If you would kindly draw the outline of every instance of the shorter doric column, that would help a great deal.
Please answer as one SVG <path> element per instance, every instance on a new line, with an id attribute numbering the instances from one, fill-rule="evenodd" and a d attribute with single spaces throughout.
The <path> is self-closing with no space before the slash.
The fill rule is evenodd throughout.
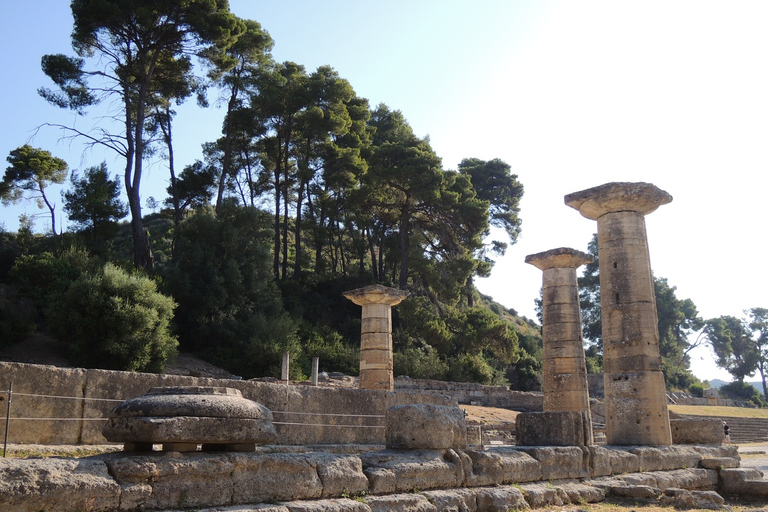
<path id="1" fill-rule="evenodd" d="M 359 289 L 343 292 L 344 296 L 356 304 L 362 306 L 361 341 L 360 365 L 359 388 L 368 389 L 392 391 L 394 387 L 391 307 L 398 304 L 408 296 L 408 292 L 379 285 L 371 285 Z"/>
<path id="2" fill-rule="evenodd" d="M 529 424 L 529 431 L 536 433 L 532 436 L 520 436 L 519 445 L 546 439 L 548 444 L 560 445 L 564 444 L 591 445 L 593 441 L 586 366 L 584 351 L 576 269 L 583 264 L 594 261 L 591 255 L 569 248 L 560 248 L 526 256 L 525 261 L 543 271 L 542 303 L 543 373 L 543 413 L 529 413 L 530 418 L 521 418 L 520 428 Z M 573 422 L 573 418 L 579 418 L 578 425 Z M 561 425 L 569 425 L 564 430 Z"/>
<path id="3" fill-rule="evenodd" d="M 543 317 L 543 373 L 544 411 L 562 411 L 589 412 L 588 386 L 584 350 L 576 271 L 578 267 L 594 260 L 591 255 L 569 248 L 561 248 L 526 256 L 525 261 L 543 271 L 542 303 Z"/>

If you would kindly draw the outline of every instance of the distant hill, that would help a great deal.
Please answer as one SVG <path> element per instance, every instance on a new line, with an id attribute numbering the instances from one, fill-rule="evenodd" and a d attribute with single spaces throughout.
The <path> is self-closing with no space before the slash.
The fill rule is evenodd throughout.
<path id="1" fill-rule="evenodd" d="M 719 379 L 713 379 L 709 381 L 711 387 L 718 389 L 724 385 L 730 383 Z M 763 393 L 762 382 L 760 381 L 750 381 L 746 382 L 754 387 L 759 391 Z"/>

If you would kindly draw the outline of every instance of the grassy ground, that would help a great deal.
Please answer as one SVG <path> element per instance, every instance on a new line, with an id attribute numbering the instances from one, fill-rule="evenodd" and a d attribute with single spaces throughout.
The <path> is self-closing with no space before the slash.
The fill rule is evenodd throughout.
<path id="1" fill-rule="evenodd" d="M 717 416 L 728 417 L 751 418 L 768 418 L 768 409 L 759 409 L 735 407 L 715 406 L 698 406 L 676 405 L 668 405 L 670 411 L 680 414 L 702 416 Z"/>

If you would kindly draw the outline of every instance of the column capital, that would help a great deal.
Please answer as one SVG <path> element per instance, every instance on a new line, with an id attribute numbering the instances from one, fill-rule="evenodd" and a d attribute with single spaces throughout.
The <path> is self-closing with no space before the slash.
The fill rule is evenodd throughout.
<path id="1" fill-rule="evenodd" d="M 570 248 L 556 248 L 544 252 L 527 255 L 524 261 L 538 268 L 543 271 L 553 268 L 571 268 L 575 269 L 584 264 L 594 262 L 594 257 L 589 254 Z"/>
<path id="2" fill-rule="evenodd" d="M 568 194 L 564 198 L 565 204 L 577 210 L 585 217 L 592 220 L 596 220 L 606 213 L 619 212 L 635 212 L 645 215 L 652 213 L 660 206 L 672 202 L 672 195 L 652 184 L 640 182 L 635 183 L 621 182 L 613 182 L 581 191 Z"/>
<path id="3" fill-rule="evenodd" d="M 380 285 L 376 284 L 357 289 L 347 291 L 343 292 L 343 296 L 358 305 L 383 304 L 393 306 L 398 304 L 410 294 L 406 291 Z"/>

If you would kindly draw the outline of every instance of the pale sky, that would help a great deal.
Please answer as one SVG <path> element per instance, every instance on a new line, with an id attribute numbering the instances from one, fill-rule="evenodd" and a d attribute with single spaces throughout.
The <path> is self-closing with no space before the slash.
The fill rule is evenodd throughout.
<path id="1" fill-rule="evenodd" d="M 447 0 L 345 1 L 229 0 L 233 13 L 260 22 L 275 40 L 274 58 L 302 63 L 310 72 L 321 65 L 330 64 L 373 106 L 380 102 L 401 111 L 419 136 L 428 135 L 445 168 L 455 168 L 464 157 L 500 158 L 510 164 L 526 192 L 521 204 L 522 235 L 497 263 L 491 278 L 477 282 L 481 291 L 531 319 L 541 284 L 541 271 L 523 262 L 525 255 L 559 247 L 585 249 L 597 225 L 563 204 L 563 195 L 613 181 L 647 181 L 669 192 L 675 199 L 646 218 L 653 272 L 677 288 L 678 299 L 691 298 L 705 319 L 725 315 L 741 316 L 748 307 L 768 307 L 768 273 L 764 271 L 768 137 L 768 1 L 558 1 L 536 0 L 461 1 Z M 67 160 L 74 170 L 106 162 L 112 172 L 119 173 L 122 165 L 109 153 L 85 151 L 80 141 L 58 141 L 60 134 L 53 129 L 34 130 L 44 122 L 73 123 L 73 116 L 48 105 L 35 93 L 38 86 L 51 86 L 40 70 L 40 57 L 46 53 L 71 53 L 69 3 L 59 0 L 0 3 L 0 63 L 5 71 L 0 86 L 3 122 L 0 131 L 0 153 L 4 156 L 27 141 Z M 179 167 L 200 158 L 200 144 L 220 136 L 222 109 L 199 110 L 192 102 L 181 108 L 175 125 Z M 164 198 L 167 176 L 162 163 L 151 166 L 141 197 Z M 701 379 L 728 378 L 705 352 L 694 357 L 693 370 Z M 18 208 L 0 207 L 0 223 L 15 231 L 20 212 L 37 213 L 34 203 Z M 76 120 L 80 128 L 90 127 L 91 117 Z M 44 218 L 35 227 L 46 230 Z"/>

